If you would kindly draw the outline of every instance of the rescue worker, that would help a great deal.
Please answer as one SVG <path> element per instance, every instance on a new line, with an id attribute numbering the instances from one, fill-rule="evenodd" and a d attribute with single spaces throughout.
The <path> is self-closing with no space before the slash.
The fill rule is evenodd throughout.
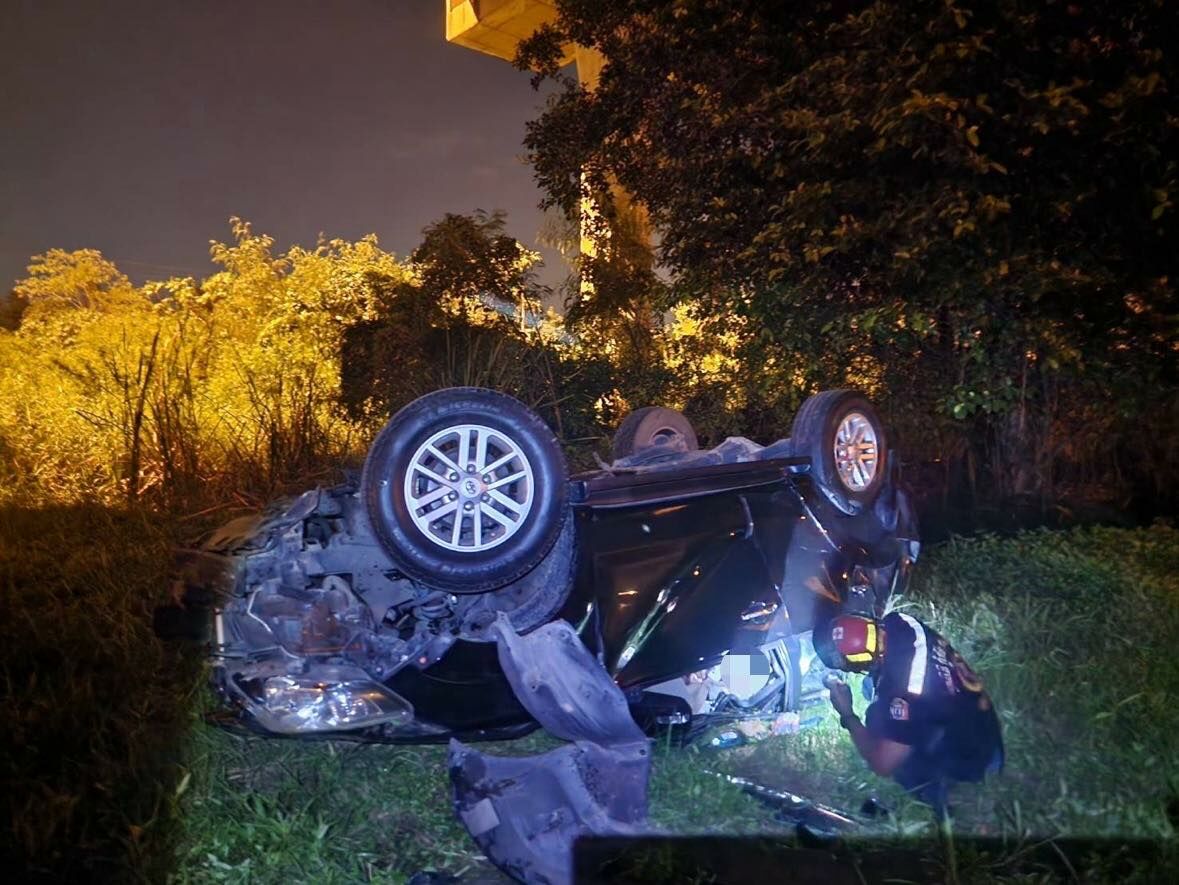
<path id="1" fill-rule="evenodd" d="M 822 661 L 831 669 L 869 674 L 873 699 L 862 723 L 854 712 L 850 688 L 845 682 L 829 676 L 830 701 L 858 751 L 877 775 L 893 777 L 902 787 L 933 808 L 939 819 L 946 819 L 949 786 L 956 781 L 975 782 L 1002 769 L 1004 754 L 1000 725 L 982 681 L 942 636 L 910 615 L 893 612 L 879 621 L 862 616 L 840 615 L 817 627 L 814 634 L 815 649 Z"/>

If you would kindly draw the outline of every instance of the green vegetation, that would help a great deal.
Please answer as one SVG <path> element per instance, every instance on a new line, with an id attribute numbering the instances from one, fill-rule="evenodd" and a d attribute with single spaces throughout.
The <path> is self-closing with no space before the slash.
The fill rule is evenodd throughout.
<path id="1" fill-rule="evenodd" d="M 150 608 L 166 594 L 167 546 L 194 530 L 135 513 L 84 507 L 33 510 L 0 510 L 0 591 L 3 595 L 0 728 L 5 810 L 4 856 L 35 876 L 184 882 L 398 881 L 420 868 L 487 873 L 488 867 L 450 812 L 444 747 L 394 747 L 242 737 L 204 726 L 192 712 L 202 704 L 195 648 L 184 653 L 161 645 L 150 633 Z M 985 677 L 1002 714 L 1008 749 L 1008 772 L 982 787 L 960 787 L 955 797 L 956 833 L 1000 836 L 1003 849 L 987 858 L 958 851 L 961 881 L 984 881 L 1029 858 L 1037 844 L 1070 836 L 1148 837 L 1175 846 L 1179 751 L 1173 704 L 1179 692 L 1179 662 L 1166 652 L 1179 642 L 1179 530 L 1158 525 L 1144 530 L 1092 529 L 955 540 L 928 551 L 907 606 L 947 634 Z M 884 835 L 925 839 L 932 862 L 947 863 L 926 811 L 868 772 L 826 710 L 823 724 L 802 734 L 718 752 L 699 745 L 680 750 L 657 742 L 651 790 L 652 821 L 674 833 L 784 833 L 770 810 L 707 770 L 738 774 L 852 809 L 871 793 L 895 809 L 879 829 Z M 541 734 L 489 750 L 511 755 L 541 752 L 555 742 Z"/>
<path id="2" fill-rule="evenodd" d="M 177 279 L 135 287 L 95 250 L 52 251 L 34 258 L 15 295 L 28 305 L 15 332 L 0 331 L 0 444 L 9 455 L 0 462 L 4 498 L 40 502 L 137 501 L 195 509 L 243 494 L 268 495 L 352 454 L 363 425 L 344 416 L 339 407 L 338 346 L 346 327 L 370 312 L 366 274 L 408 279 L 410 273 L 369 239 L 325 242 L 312 251 L 296 247 L 281 256 L 272 255 L 272 239 L 252 233 L 248 224 L 234 220 L 234 243 L 214 245 L 210 253 L 219 270 L 202 281 Z"/>
<path id="3" fill-rule="evenodd" d="M 137 503 L 186 513 L 232 501 L 256 503 L 324 477 L 338 465 L 358 462 L 386 418 L 416 397 L 442 387 L 472 385 L 503 389 L 539 411 L 560 434 L 575 464 L 592 464 L 591 452 L 628 402 L 618 391 L 624 375 L 603 353 L 600 341 L 586 346 L 565 333 L 560 316 L 541 312 L 533 268 L 539 257 L 503 233 L 503 214 L 450 215 L 425 229 L 423 242 L 405 262 L 382 250 L 373 236 L 353 242 L 336 239 L 276 254 L 272 238 L 253 232 L 248 222 L 232 219 L 232 242 L 211 245 L 214 272 L 203 279 L 178 278 L 136 286 L 96 250 L 52 250 L 34 257 L 7 304 L 19 308 L 0 329 L 0 501 Z"/>
<path id="4" fill-rule="evenodd" d="M 204 728 L 194 736 L 191 761 L 193 777 L 187 792 L 185 828 L 188 836 L 177 863 L 178 882 L 399 882 L 423 867 L 443 868 L 458 873 L 477 868 L 491 869 L 450 809 L 444 745 L 427 747 L 368 746 L 343 742 L 313 743 L 241 737 Z"/>
<path id="5" fill-rule="evenodd" d="M 630 275 L 620 287 L 612 263 L 634 266 L 624 248 L 582 265 L 611 317 L 655 298 L 679 303 L 710 330 L 735 336 L 733 368 L 707 387 L 671 386 L 709 431 L 736 425 L 754 439 L 773 433 L 793 415 L 802 391 L 849 385 L 865 388 L 880 402 L 910 458 L 939 462 L 944 486 L 985 499 L 1119 501 L 1132 477 L 1148 492 L 1170 501 L 1179 475 L 1171 440 L 1176 431 L 1176 279 L 1179 67 L 1167 37 L 1179 22 L 1173 5 L 1159 0 L 1098 0 L 1086 3 L 954 0 L 879 2 L 687 0 L 680 2 L 558 0 L 556 21 L 524 44 L 516 62 L 554 80 L 560 90 L 529 128 L 525 145 L 549 203 L 575 216 L 590 197 L 607 221 L 627 225 L 629 200 L 645 211 L 657 236 L 660 285 Z M 599 51 L 605 60 L 596 89 L 586 90 L 558 66 L 570 42 Z"/>

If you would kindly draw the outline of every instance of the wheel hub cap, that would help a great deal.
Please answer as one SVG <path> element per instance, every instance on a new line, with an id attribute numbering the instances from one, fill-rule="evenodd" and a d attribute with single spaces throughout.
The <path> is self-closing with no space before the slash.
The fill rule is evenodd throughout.
<path id="1" fill-rule="evenodd" d="M 533 507 L 535 488 L 533 470 L 520 445 L 504 432 L 482 425 L 464 424 L 449 427 L 434 433 L 419 446 L 410 461 L 404 481 L 404 494 L 414 526 L 431 542 L 445 549 L 465 553 L 478 553 L 502 544 L 520 530 Z"/>
<path id="2" fill-rule="evenodd" d="M 838 473 L 843 484 L 852 491 L 862 491 L 872 484 L 878 468 L 878 443 L 875 430 L 867 417 L 860 412 L 851 412 L 842 419 L 836 432 L 834 446 L 834 457 Z"/>

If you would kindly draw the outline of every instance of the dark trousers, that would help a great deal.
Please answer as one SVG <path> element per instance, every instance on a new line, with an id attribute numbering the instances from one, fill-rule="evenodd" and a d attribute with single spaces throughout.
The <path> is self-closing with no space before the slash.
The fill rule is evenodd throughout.
<path id="1" fill-rule="evenodd" d="M 981 758 L 966 758 L 954 753 L 954 748 L 948 745 L 944 731 L 922 747 L 915 746 L 906 760 L 893 774 L 894 779 L 908 792 L 920 801 L 930 806 L 940 821 L 948 815 L 948 802 L 950 787 L 957 782 L 979 782 L 988 774 L 996 773 L 1002 769 L 1004 758 L 1002 743 L 994 747 L 989 756 Z"/>

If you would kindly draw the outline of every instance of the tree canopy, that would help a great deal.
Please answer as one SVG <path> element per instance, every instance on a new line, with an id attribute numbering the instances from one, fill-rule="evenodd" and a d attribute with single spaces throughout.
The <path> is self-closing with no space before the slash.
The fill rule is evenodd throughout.
<path id="1" fill-rule="evenodd" d="M 1103 385 L 1123 411 L 1135 410 L 1174 386 L 1176 357 L 1176 195 L 1179 191 L 1179 71 L 1167 35 L 1179 30 L 1174 5 L 1157 0 L 1090 2 L 764 2 L 623 0 L 605 5 L 584 0 L 557 0 L 558 19 L 522 46 L 517 63 L 559 80 L 559 46 L 573 42 L 602 51 L 606 61 L 594 92 L 570 81 L 528 130 L 526 145 L 548 203 L 574 213 L 587 190 L 607 205 L 615 181 L 647 210 L 658 234 L 658 255 L 679 298 L 696 301 L 706 316 L 747 318 L 749 365 L 772 366 L 803 389 L 848 382 L 878 386 L 880 395 L 967 425 L 977 416 L 1009 416 L 1025 431 L 1028 407 L 1044 411 L 1064 380 Z M 1011 446 L 1010 423 L 986 419 L 987 444 Z"/>

